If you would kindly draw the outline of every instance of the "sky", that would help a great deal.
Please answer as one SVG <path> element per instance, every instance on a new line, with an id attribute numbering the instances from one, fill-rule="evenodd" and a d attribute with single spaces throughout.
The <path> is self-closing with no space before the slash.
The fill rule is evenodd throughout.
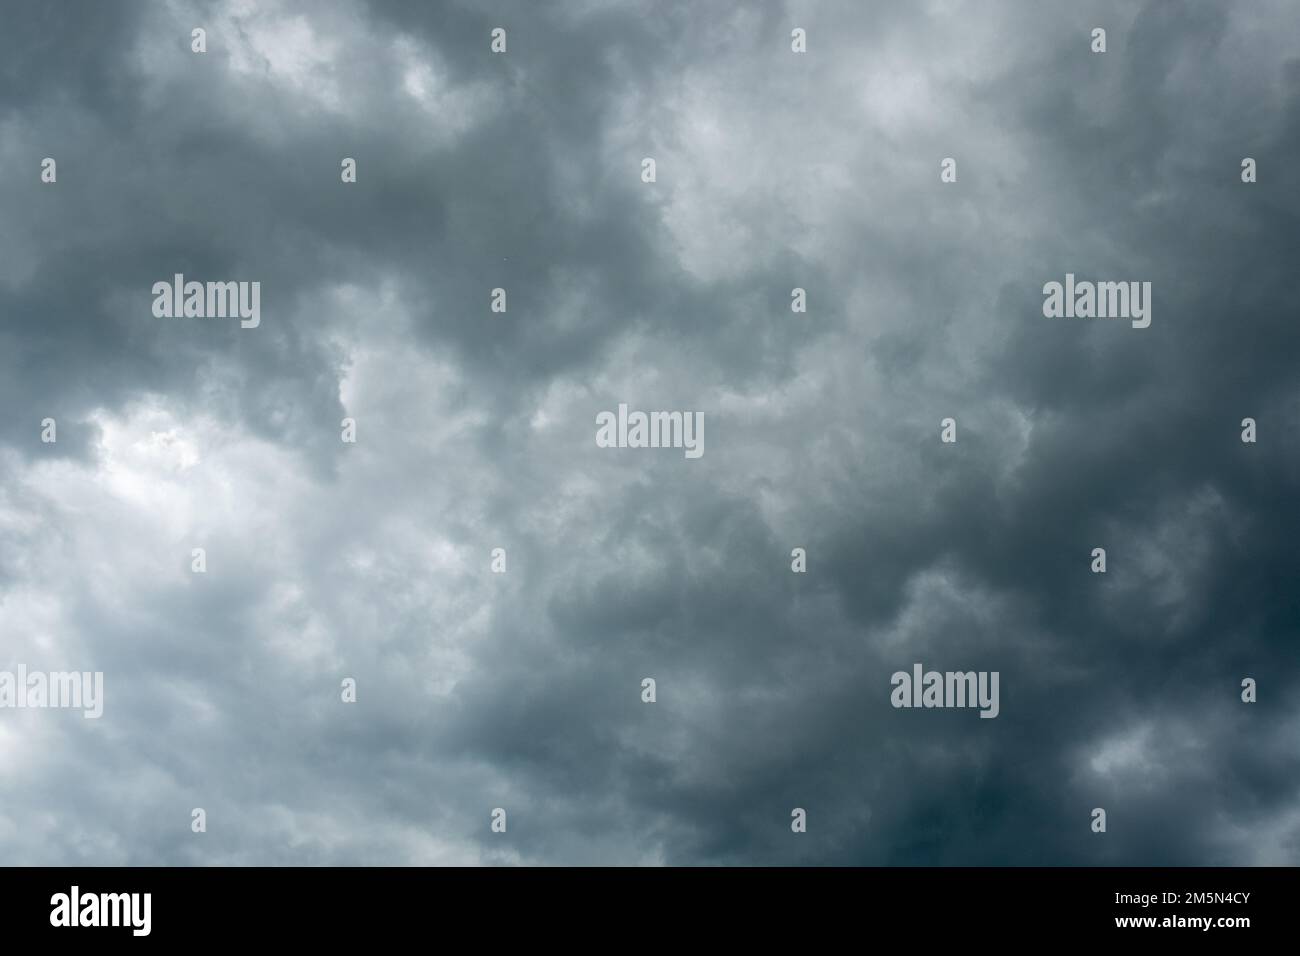
<path id="1" fill-rule="evenodd" d="M 0 63 L 0 670 L 103 672 L 103 717 L 68 709 L 0 709 L 0 862 L 35 865 L 1271 865 L 1300 863 L 1299 328 L 1293 284 L 1300 229 L 1300 11 L 1294 3 L 822 0 L 803 2 L 210 2 L 7 3 Z M 1000 713 L 891 706 L 891 675 L 914 666 L 1000 674 Z M 1066 278 L 1151 282 L 1151 323 L 1045 316 L 1043 286 Z M 596 415 L 619 407 L 702 414 L 705 452 L 597 446 Z M 154 282 L 186 279 L 260 283 L 260 322 L 154 315 Z"/>

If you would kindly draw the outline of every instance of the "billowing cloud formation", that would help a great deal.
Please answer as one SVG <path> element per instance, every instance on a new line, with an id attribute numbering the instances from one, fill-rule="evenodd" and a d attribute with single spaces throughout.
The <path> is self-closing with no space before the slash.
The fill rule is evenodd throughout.
<path id="1" fill-rule="evenodd" d="M 623 3 L 59 4 L 7 21 L 0 48 L 0 668 L 104 671 L 105 714 L 0 709 L 0 856 L 9 863 L 1235 864 L 1300 862 L 1295 526 L 1300 336 L 1292 289 L 1300 199 L 1291 167 L 1300 142 L 1293 4 L 791 3 L 779 6 Z M 939 669 L 1000 672 L 1001 714 L 891 708 L 890 675 L 917 662 Z M 1153 283 L 1153 324 L 1044 318 L 1041 288 L 1067 275 Z M 705 455 L 595 447 L 595 414 L 618 406 L 703 412 Z M 261 282 L 262 323 L 153 317 L 151 284 L 173 277 Z M 1089 572 L 1092 548 L 1107 548 L 1107 574 Z M 807 574 L 790 572 L 791 548 L 807 548 Z M 492 808 L 508 810 L 507 834 L 489 831 Z M 1258 420 L 1258 443 L 1240 442 L 1242 418 Z M 1240 701 L 1243 677 L 1259 681 L 1258 703 Z M 939 420 L 952 416 L 959 441 L 940 443 Z M 357 159 L 357 183 L 340 182 L 342 157 Z M 807 809 L 808 833 L 791 833 L 792 808 Z M 1095 26 L 1108 29 L 1107 53 L 1089 51 Z M 57 183 L 40 182 L 42 158 L 57 159 Z M 942 158 L 957 159 L 957 182 L 940 183 Z M 1245 156 L 1258 161 L 1259 182 L 1240 182 Z M 790 311 L 792 288 L 807 290 L 808 313 Z M 207 810 L 208 832 L 190 832 L 193 807 Z M 1090 831 L 1092 808 L 1107 809 L 1107 833 Z M 807 30 L 807 54 L 790 52 L 793 28 Z M 507 289 L 507 312 L 490 311 L 491 289 Z M 496 26 L 508 31 L 507 53 L 488 49 Z M 207 30 L 207 53 L 190 52 L 193 28 Z M 356 444 L 339 441 L 343 418 L 356 419 Z M 357 680 L 357 703 L 339 700 L 344 677 Z M 656 678 L 657 702 L 641 702 L 642 678 Z"/>

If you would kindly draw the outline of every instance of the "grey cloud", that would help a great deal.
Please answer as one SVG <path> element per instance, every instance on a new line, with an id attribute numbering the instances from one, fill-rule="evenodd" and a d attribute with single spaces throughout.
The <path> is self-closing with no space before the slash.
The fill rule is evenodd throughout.
<path id="1" fill-rule="evenodd" d="M 339 3 L 314 8 L 71 4 L 15 20 L 0 42 L 0 206 L 0 398 L 0 662 L 105 670 L 106 717 L 0 710 L 0 820 L 1 855 L 19 863 L 1293 864 L 1298 857 L 1295 662 L 1296 329 L 1293 291 L 1297 61 L 1284 44 L 1287 4 L 987 4 L 587 5 Z M 261 328 L 151 317 L 149 286 L 173 274 L 263 282 Z M 1041 286 L 1068 273 L 1154 283 L 1153 326 L 1044 319 Z M 888 678 L 913 664 L 1001 672 L 1001 716 L 891 708 Z M 595 448 L 594 415 L 619 404 L 704 411 L 706 455 Z M 188 53 L 189 28 L 208 27 L 209 54 Z M 1109 28 L 1110 53 L 1087 52 L 1092 26 Z M 59 417 L 59 444 L 39 443 L 40 418 Z M 792 26 L 809 29 L 809 54 L 788 53 Z M 1239 183 L 1243 155 L 1260 160 L 1260 183 Z M 1260 680 L 1259 704 L 1238 701 L 1241 677 Z M 44 155 L 60 161 L 56 187 L 37 180 Z M 509 54 L 486 50 L 495 25 L 509 29 Z M 1108 575 L 1088 573 L 1092 547 L 1108 548 Z M 341 157 L 358 158 L 357 185 L 338 182 Z M 190 808 L 209 810 L 209 833 L 189 833 Z M 938 183 L 942 157 L 958 158 L 958 183 Z M 508 835 L 488 832 L 494 806 L 509 810 Z M 1092 807 L 1108 808 L 1108 833 L 1088 832 Z M 793 546 L 808 548 L 809 573 L 790 574 Z M 1245 415 L 1260 421 L 1258 444 L 1237 439 Z M 792 287 L 808 289 L 809 314 L 790 313 Z M 343 416 L 358 419 L 357 445 L 338 441 Z M 958 444 L 938 442 L 943 417 L 958 419 Z M 659 182 L 638 181 L 644 155 L 659 160 Z M 495 286 L 509 290 L 508 314 L 487 310 Z M 195 546 L 208 549 L 209 573 L 189 574 Z M 808 834 L 789 832 L 794 806 L 808 809 Z M 345 676 L 358 679 L 358 704 L 338 701 Z M 658 703 L 639 701 L 644 676 L 658 680 Z M 508 549 L 508 573 L 488 571 L 496 546 Z"/>

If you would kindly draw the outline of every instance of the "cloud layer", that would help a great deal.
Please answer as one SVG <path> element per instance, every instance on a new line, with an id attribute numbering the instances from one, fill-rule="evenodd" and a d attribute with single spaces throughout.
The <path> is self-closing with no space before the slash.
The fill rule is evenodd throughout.
<path id="1" fill-rule="evenodd" d="M 1292 864 L 1300 862 L 1297 545 L 1300 332 L 1292 286 L 1300 223 L 1300 74 L 1293 3 L 894 3 L 329 3 L 59 4 L 7 20 L 0 54 L 0 666 L 104 671 L 106 716 L 0 709 L 0 859 L 15 864 Z M 915 663 L 1001 672 L 1001 715 L 890 707 L 890 675 Z M 1066 274 L 1153 283 L 1153 325 L 1043 318 L 1042 285 Z M 618 406 L 703 411 L 706 454 L 596 448 L 595 414 Z M 262 323 L 152 317 L 151 284 L 173 276 L 262 282 Z M 791 548 L 807 548 L 808 573 L 790 573 Z M 1092 548 L 1107 548 L 1107 574 L 1089 573 Z M 508 809 L 508 833 L 489 832 L 492 808 Z M 357 159 L 358 182 L 340 183 L 341 158 Z M 1094 26 L 1108 29 L 1107 53 L 1089 52 Z M 958 160 L 958 182 L 939 182 L 942 158 Z M 808 833 L 791 833 L 791 808 L 807 809 Z M 1259 681 L 1258 704 L 1239 700 L 1245 676 Z M 1244 156 L 1258 160 L 1259 182 L 1240 182 Z M 40 182 L 42 158 L 58 160 L 57 184 Z M 792 288 L 807 289 L 808 313 L 790 312 Z M 952 416 L 959 441 L 940 443 L 939 420 Z M 658 702 L 641 703 L 641 678 L 656 678 Z M 1107 808 L 1107 833 L 1090 832 L 1092 808 Z M 193 547 L 207 550 L 207 574 L 190 573 Z M 489 51 L 492 28 L 507 29 L 507 53 Z M 58 420 L 58 443 L 40 442 L 43 418 Z M 807 30 L 808 53 L 790 52 L 792 28 Z M 208 833 L 190 832 L 193 807 L 207 810 Z M 208 53 L 190 52 L 192 28 L 206 29 Z M 340 702 L 342 678 L 356 678 L 358 702 Z M 495 287 L 508 290 L 508 312 L 488 310 Z M 1258 421 L 1258 443 L 1239 440 L 1245 416 Z M 339 441 L 343 417 L 356 419 L 357 443 Z"/>

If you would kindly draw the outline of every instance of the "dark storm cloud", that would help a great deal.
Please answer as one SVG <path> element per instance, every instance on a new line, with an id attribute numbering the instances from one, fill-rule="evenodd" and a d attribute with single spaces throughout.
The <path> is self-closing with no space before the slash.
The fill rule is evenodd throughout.
<path id="1" fill-rule="evenodd" d="M 5 32 L 0 118 L 4 432 L 0 554 L 6 660 L 105 670 L 109 702 L 99 723 L 52 712 L 0 724 L 0 753 L 25 769 L 1 785 L 0 844 L 14 862 L 489 863 L 1294 863 L 1298 848 L 1294 548 L 1297 335 L 1289 281 L 1296 223 L 1297 67 L 1280 38 L 1287 6 L 967 4 L 605 5 L 336 4 L 306 12 L 287 5 L 58 6 Z M 150 285 L 173 275 L 263 282 L 262 327 L 152 318 Z M 595 448 L 594 415 L 619 404 L 704 411 L 705 456 Z M 891 708 L 889 676 L 918 660 L 930 668 L 1001 671 L 1001 715 Z M 1154 283 L 1153 325 L 1044 319 L 1041 287 L 1065 275 Z M 60 418 L 58 446 L 38 443 L 44 415 Z M 207 26 L 209 54 L 188 52 L 191 27 Z M 208 548 L 209 573 L 189 574 L 191 546 Z M 1089 30 L 1108 27 L 1109 53 L 1088 53 Z M 487 832 L 494 806 L 510 812 L 508 836 Z M 358 678 L 358 704 L 338 703 L 341 677 Z M 789 54 L 791 27 L 808 28 L 809 53 Z M 357 446 L 336 439 L 343 415 L 358 419 Z M 939 419 L 958 418 L 958 444 L 939 443 Z M 56 187 L 37 180 L 45 155 L 60 161 Z M 1260 680 L 1260 703 L 1239 703 L 1239 681 Z M 338 182 L 342 156 L 358 158 L 357 185 Z M 506 546 L 509 572 L 489 574 L 488 552 Z M 509 30 L 507 55 L 487 52 L 494 26 Z M 1239 182 L 1245 155 L 1260 160 L 1260 183 Z M 209 834 L 188 832 L 194 806 L 209 810 Z M 959 182 L 939 184 L 942 157 L 958 158 Z M 1238 441 L 1246 415 L 1260 420 L 1259 444 Z M 1108 575 L 1087 571 L 1095 546 L 1108 548 Z M 639 182 L 641 157 L 657 157 L 659 182 Z M 790 313 L 792 287 L 808 289 L 809 314 Z M 794 546 L 808 548 L 809 573 L 790 574 Z M 508 314 L 487 311 L 495 286 L 508 289 Z M 1087 830 L 1094 806 L 1110 814 L 1105 836 Z M 794 806 L 808 809 L 809 833 L 789 832 Z M 658 680 L 658 703 L 640 703 L 644 676 Z"/>

